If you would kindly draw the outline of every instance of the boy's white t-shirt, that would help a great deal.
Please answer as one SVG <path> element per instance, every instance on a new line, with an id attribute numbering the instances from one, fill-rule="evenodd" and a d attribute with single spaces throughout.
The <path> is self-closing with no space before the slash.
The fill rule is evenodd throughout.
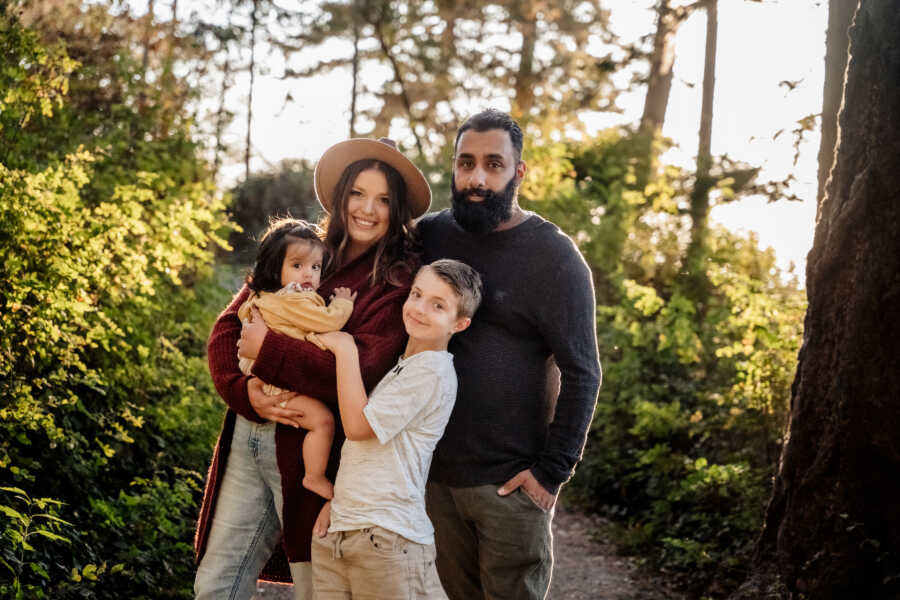
<path id="1" fill-rule="evenodd" d="M 427 478 L 435 446 L 442 436 L 455 403 L 457 384 L 452 355 L 445 351 L 422 351 L 406 359 L 401 358 L 393 369 L 387 373 L 370 394 L 364 413 L 377 438 L 361 441 L 346 440 L 342 447 L 340 464 L 335 483 L 329 531 L 347 531 L 379 526 L 420 544 L 434 544 L 434 531 L 425 509 L 424 495 Z"/>

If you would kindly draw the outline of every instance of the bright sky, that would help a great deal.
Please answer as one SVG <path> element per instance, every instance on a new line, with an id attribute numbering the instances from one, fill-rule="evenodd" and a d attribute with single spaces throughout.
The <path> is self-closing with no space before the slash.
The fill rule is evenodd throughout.
<path id="1" fill-rule="evenodd" d="M 807 135 L 796 167 L 793 163 L 793 130 L 801 117 L 820 112 L 824 67 L 824 37 L 827 20 L 827 3 L 823 1 L 771 0 L 720 0 L 719 9 L 718 49 L 712 151 L 763 167 L 761 178 L 779 181 L 792 171 L 798 180 L 792 190 L 805 201 L 768 204 L 761 197 L 714 208 L 711 219 L 735 230 L 756 231 L 762 247 L 773 246 L 782 268 L 794 263 L 801 281 L 814 227 L 819 131 Z M 282 67 L 276 55 L 270 54 L 257 78 L 252 136 L 254 148 L 253 169 L 265 169 L 285 158 L 316 158 L 330 145 L 348 136 L 350 72 L 325 74 L 308 81 L 281 81 L 277 77 Z M 699 124 L 706 18 L 702 10 L 683 23 L 676 40 L 675 78 L 663 132 L 680 146 L 664 157 L 664 161 L 689 167 L 694 164 Z M 613 29 L 626 41 L 654 31 L 653 0 L 635 0 L 631 2 L 610 2 Z M 624 114 L 607 114 L 585 120 L 595 128 L 638 121 L 643 108 L 643 88 L 619 99 Z M 243 148 L 245 116 L 237 115 L 230 134 L 234 147 Z M 343 45 L 327 44 L 317 51 L 323 56 L 344 55 L 347 50 Z M 239 79 L 233 93 L 236 107 L 246 95 L 246 80 Z M 242 175 L 243 165 L 234 165 L 224 174 L 228 180 Z M 792 92 L 778 83 L 782 81 L 800 82 Z M 283 101 L 289 91 L 294 102 Z M 773 140 L 779 129 L 785 132 Z"/>

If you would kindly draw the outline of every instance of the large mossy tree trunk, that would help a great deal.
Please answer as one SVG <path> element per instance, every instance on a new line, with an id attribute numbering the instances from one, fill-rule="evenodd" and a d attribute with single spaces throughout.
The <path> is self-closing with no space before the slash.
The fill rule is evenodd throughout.
<path id="1" fill-rule="evenodd" d="M 803 344 L 792 392 L 790 426 L 760 542 L 760 556 L 774 566 L 793 598 L 836 600 L 900 597 L 900 326 L 900 33 L 900 0 L 862 0 L 851 34 L 851 49 L 835 166 L 822 203 L 807 269 L 808 306 Z"/>

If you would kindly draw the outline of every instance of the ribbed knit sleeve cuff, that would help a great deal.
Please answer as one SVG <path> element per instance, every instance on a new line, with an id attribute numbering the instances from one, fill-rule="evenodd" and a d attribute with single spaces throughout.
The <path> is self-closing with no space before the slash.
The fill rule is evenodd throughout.
<path id="1" fill-rule="evenodd" d="M 264 339 L 253 367 L 252 373 L 261 379 L 265 382 L 271 382 L 278 379 L 284 368 L 284 363 L 286 354 L 282 348 L 277 343 L 273 343 L 273 334 L 270 330 L 266 335 Z"/>
<path id="2" fill-rule="evenodd" d="M 540 484 L 550 493 L 554 495 L 558 494 L 560 488 L 568 479 L 568 477 L 560 478 L 558 474 L 550 473 L 539 464 L 536 464 L 531 467 L 531 472 Z"/>
<path id="3" fill-rule="evenodd" d="M 249 396 L 247 392 L 247 383 L 251 377 L 245 376 L 240 378 L 236 381 L 236 385 L 242 388 L 231 395 L 231 401 L 230 406 L 236 413 L 253 422 L 260 423 L 265 423 L 267 420 L 259 416 L 253 408 L 249 400 Z"/>

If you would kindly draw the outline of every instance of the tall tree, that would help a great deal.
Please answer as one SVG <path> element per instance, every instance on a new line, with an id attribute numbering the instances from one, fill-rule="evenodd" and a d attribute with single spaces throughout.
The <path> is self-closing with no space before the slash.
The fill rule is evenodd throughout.
<path id="1" fill-rule="evenodd" d="M 641 163 L 637 176 L 640 185 L 644 186 L 656 170 L 657 152 L 657 141 L 661 136 L 672 85 L 675 56 L 675 37 L 680 26 L 700 3 L 685 6 L 673 7 L 672 0 L 659 0 L 656 9 L 656 29 L 653 40 L 644 106 L 639 128 L 644 146 L 647 162 Z"/>
<path id="2" fill-rule="evenodd" d="M 673 69 L 675 57 L 674 39 L 681 21 L 671 5 L 671 0 L 659 0 L 656 10 L 656 31 L 654 35 L 653 48 L 650 58 L 650 69 L 647 81 L 647 90 L 640 125 L 641 130 L 660 132 L 664 121 L 673 77 Z"/>
<path id="3" fill-rule="evenodd" d="M 897 409 L 900 369 L 900 206 L 895 196 L 900 186 L 900 17 L 900 0 L 862 0 L 850 33 L 850 51 L 836 160 L 821 206 L 806 277 L 809 302 L 804 337 L 792 393 L 790 426 L 761 538 L 760 556 L 772 558 L 789 590 L 817 600 L 842 600 L 848 598 L 898 598 L 900 591 L 900 413 Z"/>
<path id="4" fill-rule="evenodd" d="M 245 179 L 250 177 L 250 159 L 252 150 L 251 141 L 252 116 L 254 85 L 256 65 L 256 37 L 259 14 L 258 12 L 259 4 L 259 0 L 252 0 L 252 7 L 250 21 L 250 59 L 248 68 L 249 72 L 249 82 L 247 108 L 247 119 L 244 164 L 245 164 Z"/>
<path id="5" fill-rule="evenodd" d="M 150 49 L 154 29 L 155 7 L 155 0 L 148 0 L 148 7 L 147 12 L 144 18 L 146 21 L 145 33 L 143 41 L 142 57 L 141 62 L 141 75 L 142 81 L 146 86 L 147 80 L 147 76 L 151 47 Z M 143 108 L 146 102 L 146 96 L 142 88 L 138 103 L 140 108 Z"/>
<path id="6" fill-rule="evenodd" d="M 860 0 L 829 0 L 828 24 L 826 34 L 825 74 L 823 92 L 823 104 L 821 122 L 821 137 L 818 158 L 818 178 L 817 203 L 821 203 L 824 193 L 827 178 L 834 162 L 838 128 L 837 118 L 842 99 L 848 55 L 849 37 L 849 27 Z"/>
<path id="7" fill-rule="evenodd" d="M 360 29 L 359 24 L 354 14 L 351 18 L 352 19 L 353 41 L 353 53 L 351 61 L 352 67 L 351 101 L 350 106 L 349 134 L 351 138 L 356 137 L 356 128 L 357 106 L 360 53 L 359 49 L 360 39 Z"/>
<path id="8" fill-rule="evenodd" d="M 717 32 L 718 24 L 717 0 L 708 0 L 705 7 L 707 15 L 706 40 L 701 115 L 695 183 L 690 199 L 691 239 L 684 259 L 685 283 L 685 292 L 688 297 L 702 304 L 706 298 L 709 284 L 706 272 L 708 225 L 710 206 L 710 191 L 714 184 L 714 180 L 711 176 L 712 159 L 711 146 L 716 60 Z"/>
<path id="9" fill-rule="evenodd" d="M 221 166 L 223 154 L 225 150 L 223 139 L 224 130 L 227 123 L 231 120 L 233 113 L 229 111 L 226 104 L 228 92 L 232 84 L 232 68 L 231 43 L 236 37 L 236 32 L 232 24 L 232 10 L 229 6 L 226 28 L 214 28 L 214 35 L 219 45 L 219 51 L 222 56 L 221 79 L 219 90 L 218 106 L 215 116 L 213 176 L 217 175 Z"/>

